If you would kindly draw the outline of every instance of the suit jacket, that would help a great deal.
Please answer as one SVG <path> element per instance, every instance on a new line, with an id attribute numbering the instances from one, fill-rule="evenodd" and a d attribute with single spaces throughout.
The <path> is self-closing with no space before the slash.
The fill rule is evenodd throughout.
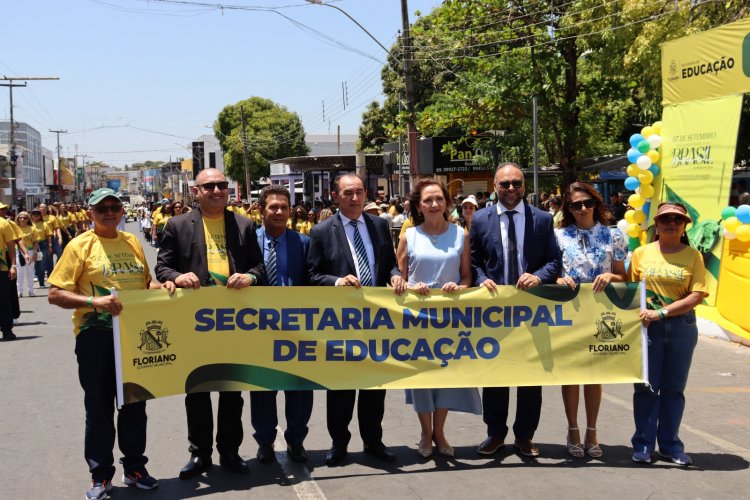
<path id="1" fill-rule="evenodd" d="M 523 203 L 516 210 L 523 208 L 525 217 L 523 260 L 523 268 L 518 270 L 522 273 L 527 272 L 538 276 L 544 284 L 555 283 L 561 268 L 561 254 L 554 235 L 552 216 L 548 213 Z M 470 232 L 470 241 L 472 262 L 476 275 L 475 285 L 479 285 L 489 278 L 499 284 L 504 284 L 504 258 L 500 228 L 500 216 L 497 211 L 497 206 L 493 205 L 477 211 L 472 221 Z"/>
<path id="2" fill-rule="evenodd" d="M 310 241 L 310 237 L 286 228 L 287 271 L 293 286 L 304 286 L 308 285 L 307 261 Z M 262 226 L 256 230 L 258 244 L 262 255 L 262 250 L 264 242 L 265 228 Z"/>
<path id="3" fill-rule="evenodd" d="M 353 256 L 346 235 L 340 214 L 337 214 L 314 226 L 311 232 L 310 250 L 308 256 L 308 263 L 309 281 L 311 285 L 334 286 L 337 279 L 351 274 L 356 276 L 356 269 Z M 394 275 L 400 275 L 398 268 L 391 234 L 388 223 L 385 219 L 365 213 L 363 215 L 373 247 L 375 262 L 374 286 L 385 286 Z"/>
<path id="4" fill-rule="evenodd" d="M 170 218 L 166 225 L 160 244 L 155 272 L 157 279 L 161 282 L 169 280 L 173 281 L 181 274 L 192 272 L 198 276 L 202 285 L 213 285 L 213 280 L 208 273 L 207 252 L 201 210 L 198 208 L 186 214 Z M 259 284 L 265 284 L 265 272 L 262 253 L 258 245 L 254 223 L 247 218 L 224 209 L 225 233 L 230 275 L 237 273 L 251 273 L 256 276 Z"/>

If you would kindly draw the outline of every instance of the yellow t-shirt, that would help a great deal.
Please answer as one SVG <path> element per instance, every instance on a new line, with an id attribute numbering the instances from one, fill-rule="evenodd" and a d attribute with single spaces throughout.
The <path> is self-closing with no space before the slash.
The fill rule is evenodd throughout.
<path id="1" fill-rule="evenodd" d="M 12 228 L 14 232 L 15 236 L 14 240 L 21 240 L 23 237 L 23 232 L 16 222 L 14 220 L 8 219 L 8 221 Z"/>
<path id="2" fill-rule="evenodd" d="M 166 225 L 168 221 L 172 216 L 171 215 L 163 214 L 157 214 L 153 219 L 153 224 L 157 227 L 157 231 L 162 231 Z"/>
<path id="3" fill-rule="evenodd" d="M 301 234 L 310 235 L 312 228 L 314 224 L 311 221 L 307 220 L 298 224 L 298 229 L 297 229 Z"/>
<path id="4" fill-rule="evenodd" d="M 413 227 L 413 221 L 410 217 L 406 217 L 401 227 L 399 235 L 399 239 L 404 235 L 406 230 L 410 227 Z"/>
<path id="5" fill-rule="evenodd" d="M 138 290 L 147 289 L 151 278 L 144 252 L 136 237 L 129 233 L 118 231 L 116 238 L 102 238 L 93 231 L 87 231 L 69 242 L 48 280 L 50 284 L 62 289 L 82 295 L 96 297 L 110 295 L 110 287 L 119 290 Z M 85 306 L 76 309 L 73 315 L 74 331 L 75 336 L 88 328 L 112 328 L 112 319 L 109 313 Z"/>
<path id="6" fill-rule="evenodd" d="M 204 215 L 202 218 L 207 252 L 207 258 L 208 270 L 217 285 L 226 286 L 230 271 L 226 244 L 224 216 L 217 218 L 209 218 Z"/>
<path id="7" fill-rule="evenodd" d="M 32 224 L 38 232 L 37 237 L 37 241 L 45 241 L 47 238 L 52 236 L 52 230 L 49 225 L 45 222 L 40 221 L 38 222 L 33 222 Z"/>
<path id="8" fill-rule="evenodd" d="M 25 245 L 28 250 L 33 250 L 35 242 L 39 241 L 40 238 L 38 234 L 39 232 L 33 225 L 28 225 L 22 228 L 19 228 L 22 233 L 23 244 Z"/>
<path id="9" fill-rule="evenodd" d="M 56 217 L 50 214 L 48 214 L 42 217 L 45 223 L 49 225 L 50 228 L 53 232 L 57 229 L 61 227 Z"/>
<path id="10" fill-rule="evenodd" d="M 16 239 L 16 235 L 9 221 L 3 218 L 0 218 L 0 271 L 9 271 L 8 258 L 8 249 L 12 247 Z"/>
<path id="11" fill-rule="evenodd" d="M 636 249 L 633 253 L 627 275 L 630 281 L 640 281 L 645 279 L 647 290 L 647 307 L 654 310 L 662 308 L 687 296 L 692 292 L 701 292 L 708 297 L 708 288 L 706 284 L 706 272 L 702 256 L 699 251 L 691 247 L 687 247 L 678 252 L 670 254 L 664 254 L 658 250 L 657 243 L 652 243 Z"/>

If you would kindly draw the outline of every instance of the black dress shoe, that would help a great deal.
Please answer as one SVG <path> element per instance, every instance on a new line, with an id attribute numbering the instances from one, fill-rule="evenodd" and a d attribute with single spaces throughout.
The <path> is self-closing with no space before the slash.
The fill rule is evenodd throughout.
<path id="1" fill-rule="evenodd" d="M 250 469 L 246 462 L 236 453 L 230 454 L 220 454 L 220 465 L 236 473 L 244 474 L 249 473 Z"/>
<path id="2" fill-rule="evenodd" d="M 326 465 L 331 467 L 339 465 L 344 461 L 348 453 L 346 448 L 338 447 L 334 446 L 326 453 Z"/>
<path id="3" fill-rule="evenodd" d="M 307 452 L 302 444 L 291 444 L 287 446 L 287 454 L 290 460 L 294 462 L 299 463 L 306 462 L 308 458 Z"/>
<path id="4" fill-rule="evenodd" d="M 211 467 L 212 463 L 211 457 L 202 457 L 197 455 L 193 455 L 185 466 L 181 470 L 179 474 L 180 479 L 188 479 L 199 475 L 206 471 Z"/>
<path id="5" fill-rule="evenodd" d="M 257 452 L 256 457 L 260 463 L 267 464 L 275 462 L 276 458 L 274 450 L 272 445 L 260 445 Z"/>
<path id="6" fill-rule="evenodd" d="M 390 450 L 382 444 L 371 446 L 365 444 L 363 452 L 367 454 L 384 461 L 394 462 L 396 458 L 394 454 Z"/>

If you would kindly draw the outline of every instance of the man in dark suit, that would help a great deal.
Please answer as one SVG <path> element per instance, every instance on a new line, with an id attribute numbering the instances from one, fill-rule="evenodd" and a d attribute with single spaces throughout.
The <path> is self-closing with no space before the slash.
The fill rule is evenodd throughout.
<path id="1" fill-rule="evenodd" d="M 228 184 L 225 176 L 216 169 L 205 169 L 196 176 L 196 186 L 192 188 L 200 207 L 186 214 L 171 218 L 164 229 L 155 270 L 158 280 L 172 281 L 180 288 L 197 288 L 203 286 L 224 286 L 237 290 L 260 283 L 266 283 L 262 252 L 258 246 L 255 225 L 247 218 L 227 210 Z M 187 479 L 202 473 L 211 466 L 213 447 L 213 419 L 210 392 L 187 394 L 185 400 L 191 459 L 180 471 L 180 478 Z M 222 391 L 219 397 L 216 442 L 222 466 L 237 473 L 248 473 L 249 468 L 238 452 L 243 436 L 241 417 L 243 404 L 241 391 Z"/>
<path id="2" fill-rule="evenodd" d="M 286 188 L 278 185 L 271 185 L 263 189 L 260 194 L 260 204 L 263 226 L 257 229 L 257 241 L 262 250 L 269 286 L 304 286 L 308 284 L 306 264 L 310 238 L 287 228 L 286 224 L 290 216 L 290 193 Z M 287 455 L 294 462 L 305 462 L 308 456 L 302 442 L 308 434 L 308 423 L 311 416 L 313 404 L 313 392 L 309 390 L 287 390 L 285 394 L 285 414 L 288 428 L 284 434 L 287 445 Z M 276 428 L 278 424 L 276 401 L 277 391 L 252 391 L 250 395 L 252 424 L 255 431 L 254 436 L 259 446 L 257 456 L 260 463 L 270 463 L 276 460 L 273 445 L 277 433 Z"/>
<path id="3" fill-rule="evenodd" d="M 308 264 L 311 285 L 332 286 L 385 286 L 401 280 L 388 223 L 384 219 L 363 213 L 366 196 L 364 185 L 360 178 L 349 173 L 338 177 L 335 181 L 335 190 L 332 195 L 339 205 L 339 212 L 312 228 Z M 326 465 L 333 466 L 340 464 L 347 457 L 347 447 L 351 437 L 348 427 L 352 417 L 356 394 L 355 390 L 333 390 L 327 392 L 327 426 L 332 439 L 332 446 L 326 457 Z M 382 420 L 384 412 L 385 390 L 364 390 L 359 392 L 358 409 L 359 428 L 366 453 L 386 461 L 392 461 L 396 458 L 382 443 Z"/>
<path id="4" fill-rule="evenodd" d="M 476 271 L 476 285 L 484 286 L 493 292 L 498 284 L 511 285 L 523 290 L 543 284 L 555 283 L 561 266 L 560 252 L 554 236 L 552 216 L 548 213 L 527 205 L 523 200 L 525 190 L 523 173 L 515 163 L 502 163 L 496 171 L 494 181 L 498 203 L 479 211 L 474 215 L 470 232 L 472 263 Z M 532 440 L 539 422 L 542 399 L 542 387 L 518 387 L 517 392 L 517 410 L 514 424 L 515 448 L 525 456 L 535 457 L 540 454 Z M 509 397 L 509 387 L 488 387 L 483 390 L 483 418 L 488 427 L 488 437 L 478 448 L 478 454 L 491 455 L 504 446 L 504 441 L 508 431 L 507 420 Z"/>

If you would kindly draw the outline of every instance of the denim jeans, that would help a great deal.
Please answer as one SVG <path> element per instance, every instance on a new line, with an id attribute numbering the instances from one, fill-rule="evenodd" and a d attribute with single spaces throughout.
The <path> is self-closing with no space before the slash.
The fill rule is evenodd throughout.
<path id="1" fill-rule="evenodd" d="M 684 445 L 678 436 L 679 429 L 685 406 L 684 390 L 686 386 L 693 353 L 697 342 L 698 335 L 695 312 L 691 311 L 680 316 L 668 317 L 653 323 L 648 327 L 648 376 L 650 387 L 644 384 L 636 384 L 633 399 L 634 417 L 636 430 L 632 438 L 633 450 L 637 452 L 653 452 L 658 441 L 660 452 L 667 455 L 684 452 Z"/>
<path id="2" fill-rule="evenodd" d="M 39 248 L 39 253 L 36 261 L 34 265 L 35 272 L 39 287 L 44 286 L 45 280 L 45 262 L 47 258 L 48 244 L 46 239 L 38 242 Z"/>

